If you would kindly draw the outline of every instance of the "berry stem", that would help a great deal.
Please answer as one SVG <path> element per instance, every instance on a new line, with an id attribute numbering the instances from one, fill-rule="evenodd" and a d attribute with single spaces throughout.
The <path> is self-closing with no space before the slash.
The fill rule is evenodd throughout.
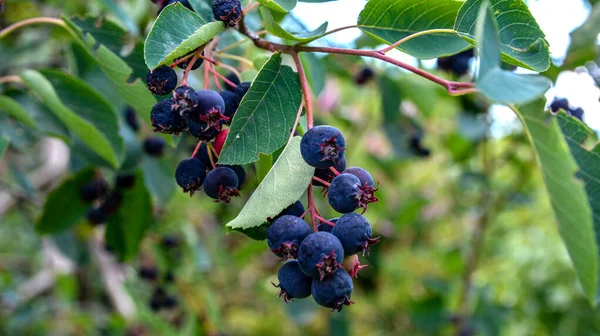
<path id="1" fill-rule="evenodd" d="M 14 31 L 27 26 L 40 23 L 47 23 L 57 25 L 66 28 L 66 25 L 63 20 L 55 18 L 47 17 L 35 17 L 37 18 L 32 18 L 20 21 L 13 24 L 1 30 L 0 31 L 0 39 L 5 37 Z"/>
<path id="2" fill-rule="evenodd" d="M 184 62 L 189 59 L 189 58 L 194 56 L 194 54 L 190 54 L 186 56 L 184 56 L 180 58 L 170 65 L 171 68 L 174 68 L 179 64 L 183 62 Z"/>
<path id="3" fill-rule="evenodd" d="M 213 68 L 215 67 L 211 67 L 210 70 L 214 76 L 216 76 L 222 80 L 226 83 L 234 88 L 238 87 L 237 86 L 236 84 L 232 82 L 228 79 L 219 73 Z"/>
<path id="4" fill-rule="evenodd" d="M 333 227 L 334 225 L 335 227 L 335 223 L 332 222 L 320 216 L 317 216 L 317 218 L 320 222 L 325 223 Z"/>
<path id="5" fill-rule="evenodd" d="M 340 173 L 337 169 L 332 166 L 328 168 L 337 176 L 341 175 L 340 174 Z"/>
<path id="6" fill-rule="evenodd" d="M 205 47 L 206 46 L 201 46 L 203 47 L 198 48 L 191 60 L 184 71 L 184 74 L 180 86 L 188 85 L 187 81 L 189 74 L 191 71 L 194 64 L 197 60 L 201 54 Z"/>
<path id="7" fill-rule="evenodd" d="M 221 63 L 211 58 L 201 55 L 198 57 L 201 58 L 206 61 L 216 66 L 219 66 Z"/>
<path id="8" fill-rule="evenodd" d="M 298 110 L 294 124 L 293 128 L 292 129 L 286 146 L 289 145 L 289 144 L 293 138 L 298 126 L 299 122 L 302 112 L 303 108 L 303 104 L 300 104 L 299 110 Z"/>
<path id="9" fill-rule="evenodd" d="M 218 160 L 218 155 L 212 144 L 213 143 L 207 142 L 208 153 L 210 162 L 211 162 L 212 168 L 216 168 L 216 164 L 215 164 Z M 214 154 L 214 158 L 213 156 Z"/>
<path id="10" fill-rule="evenodd" d="M 408 41 L 417 37 L 430 34 L 443 33 L 453 34 L 457 33 L 454 30 L 450 29 L 432 29 L 428 30 L 415 33 L 405 37 L 390 45 L 386 47 L 379 50 L 378 51 L 379 53 L 384 54 L 394 49 L 400 45 Z"/>
<path id="11" fill-rule="evenodd" d="M 0 77 L 0 84 L 10 83 L 10 82 L 23 84 L 23 80 L 18 76 L 14 76 L 8 76 Z"/>
<path id="12" fill-rule="evenodd" d="M 191 158 L 194 158 L 197 154 L 203 142 L 204 141 L 200 140 L 194 150 L 192 154 Z"/>
<path id="13" fill-rule="evenodd" d="M 249 12 L 257 8 L 260 4 L 257 2 L 250 4 L 244 9 L 242 14 L 245 15 Z"/>
<path id="14" fill-rule="evenodd" d="M 318 217 L 315 201 L 314 202 L 313 188 L 312 184 L 309 184 L 308 189 L 308 210 L 311 216 L 311 223 L 313 228 L 313 232 L 318 232 L 318 228 L 317 219 L 319 216 Z"/>
<path id="15" fill-rule="evenodd" d="M 312 128 L 314 123 L 310 90 L 307 79 L 301 60 L 296 52 L 292 52 L 291 54 L 294 60 L 297 69 L 300 82 L 304 99 L 304 104 L 306 108 L 307 120 L 307 126 L 308 130 Z"/>
<path id="16" fill-rule="evenodd" d="M 254 67 L 254 63 L 250 60 L 246 58 L 241 56 L 233 55 L 225 53 L 219 54 L 219 57 L 222 58 L 234 60 L 244 63 L 252 67 Z"/>
<path id="17" fill-rule="evenodd" d="M 312 176 L 313 180 L 317 181 L 326 186 L 327 187 L 331 186 L 330 185 L 330 183 L 322 179 L 315 176 Z"/>
<path id="18" fill-rule="evenodd" d="M 221 62 L 219 66 L 224 68 L 232 72 L 239 78 L 241 78 L 241 73 L 235 68 L 229 65 L 222 63 Z"/>
<path id="19" fill-rule="evenodd" d="M 213 78 L 215 85 L 220 93 L 221 91 L 222 93 L 222 88 L 220 83 L 219 80 L 219 76 L 218 78 L 217 73 L 214 69 L 214 66 L 211 66 L 209 69 L 213 76 Z"/>

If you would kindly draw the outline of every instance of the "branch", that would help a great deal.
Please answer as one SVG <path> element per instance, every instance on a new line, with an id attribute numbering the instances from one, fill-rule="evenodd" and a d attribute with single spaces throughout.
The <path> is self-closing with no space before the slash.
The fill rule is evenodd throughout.
<path id="1" fill-rule="evenodd" d="M 294 60 L 297 69 L 300 82 L 304 99 L 304 103 L 306 108 L 307 118 L 307 128 L 310 129 L 312 128 L 314 123 L 312 107 L 311 94 L 306 75 L 301 61 L 297 53 L 293 52 L 291 54 Z"/>
<path id="2" fill-rule="evenodd" d="M 43 23 L 47 23 L 52 24 L 63 27 L 66 27 L 64 21 L 60 19 L 48 17 L 35 17 L 37 18 L 32 18 L 20 21 L 13 24 L 0 31 L 0 39 L 5 37 L 14 31 L 26 26 L 34 24 Z"/>

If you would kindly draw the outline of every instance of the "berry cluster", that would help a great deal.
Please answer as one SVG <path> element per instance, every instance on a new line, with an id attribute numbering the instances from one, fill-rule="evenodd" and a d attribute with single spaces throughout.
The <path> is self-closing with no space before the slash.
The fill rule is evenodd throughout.
<path id="1" fill-rule="evenodd" d="M 556 113 L 561 109 L 565 110 L 566 111 L 568 115 L 572 116 L 582 121 L 583 121 L 583 116 L 584 112 L 582 108 L 580 107 L 576 108 L 570 105 L 568 99 L 564 98 L 555 98 L 550 105 L 550 108 L 552 112 Z"/>
<path id="2" fill-rule="evenodd" d="M 156 266 L 147 263 L 141 266 L 138 271 L 138 276 L 142 279 L 154 285 L 153 293 L 148 303 L 149 307 L 154 311 L 158 311 L 162 309 L 172 309 L 177 307 L 178 301 L 174 295 L 168 295 L 165 288 L 175 281 L 175 277 L 172 269 L 168 269 L 162 276 Z M 179 245 L 179 239 L 172 236 L 164 236 L 161 240 L 161 246 L 167 257 L 171 256 Z"/>
<path id="3" fill-rule="evenodd" d="M 279 296 L 286 302 L 311 296 L 319 305 L 340 311 L 344 305 L 350 305 L 353 288 L 352 276 L 356 277 L 362 267 L 358 260 L 358 253 L 369 253 L 370 246 L 378 242 L 380 238 L 373 238 L 371 225 L 363 215 L 352 212 L 360 207 L 365 209 L 369 203 L 377 201 L 373 179 L 367 171 L 358 167 L 346 168 L 346 160 L 344 154 L 346 143 L 340 131 L 330 126 L 318 126 L 310 129 L 303 137 L 301 143 L 301 153 L 305 161 L 316 169 L 314 179 L 315 185 L 326 187 L 329 203 L 336 211 L 344 213 L 341 217 L 328 220 L 321 219 L 316 232 L 311 232 L 309 225 L 301 218 L 306 214 L 301 202 L 294 203 L 277 216 L 267 230 L 267 242 L 271 251 L 285 262 L 278 271 L 278 276 L 280 292 Z"/>
<path id="4" fill-rule="evenodd" d="M 95 226 L 106 222 L 107 219 L 116 212 L 121 205 L 123 200 L 123 190 L 133 187 L 135 180 L 135 175 L 117 175 L 114 184 L 115 186 L 112 192 L 107 181 L 100 177 L 96 177 L 91 181 L 81 187 L 80 192 L 81 200 L 85 203 L 92 204 L 92 206 L 88 211 L 86 216 L 89 223 Z"/>
<path id="5" fill-rule="evenodd" d="M 206 194 L 210 197 L 218 201 L 230 202 L 231 197 L 239 195 L 239 191 L 245 180 L 245 170 L 240 166 L 227 166 L 218 164 L 218 159 L 229 130 L 223 127 L 230 123 L 237 110 L 242 99 L 250 87 L 250 83 L 241 83 L 238 77 L 231 73 L 228 77 L 233 79 L 225 91 L 219 92 L 207 89 L 197 91 L 186 85 L 177 86 L 177 75 L 171 67 L 164 65 L 147 73 L 147 81 L 148 89 L 156 95 L 163 95 L 172 93 L 172 97 L 160 101 L 151 110 L 151 120 L 156 132 L 178 135 L 184 131 L 201 141 L 191 158 L 181 161 L 176 170 L 175 176 L 177 184 L 186 192 L 192 195 L 203 187 Z M 193 63 L 191 69 L 195 69 Z"/>

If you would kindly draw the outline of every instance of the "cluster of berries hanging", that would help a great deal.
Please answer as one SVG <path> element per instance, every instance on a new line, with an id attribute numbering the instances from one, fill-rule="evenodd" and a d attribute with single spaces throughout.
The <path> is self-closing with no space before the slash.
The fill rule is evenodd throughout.
<path id="1" fill-rule="evenodd" d="M 339 218 L 324 220 L 317 226 L 317 232 L 311 232 L 309 225 L 301 218 L 307 214 L 299 201 L 286 209 L 274 219 L 267 232 L 268 245 L 272 252 L 286 262 L 280 268 L 278 272 L 280 295 L 286 302 L 311 296 L 319 305 L 340 311 L 344 305 L 350 305 L 353 288 L 352 276 L 356 277 L 362 267 L 358 260 L 358 253 L 367 254 L 370 246 L 378 242 L 380 238 L 373 238 L 371 225 L 363 215 L 352 212 L 359 208 L 366 210 L 369 203 L 376 202 L 374 181 L 370 174 L 364 169 L 357 167 L 346 168 L 345 149 L 345 139 L 339 130 L 330 126 L 318 126 L 310 129 L 301 139 L 301 153 L 306 163 L 316 168 L 312 184 L 326 188 L 329 205 L 335 210 L 344 214 Z"/>
<path id="2" fill-rule="evenodd" d="M 172 287 L 175 280 L 173 265 L 175 263 L 180 243 L 177 237 L 167 235 L 162 237 L 160 241 L 160 245 L 165 257 L 169 261 L 167 264 L 168 268 L 162 272 L 153 264 L 146 262 L 138 269 L 138 276 L 153 286 L 154 288 L 148 302 L 149 307 L 154 311 L 175 309 L 178 305 L 178 300 L 176 296 L 167 294 L 170 286 Z"/>

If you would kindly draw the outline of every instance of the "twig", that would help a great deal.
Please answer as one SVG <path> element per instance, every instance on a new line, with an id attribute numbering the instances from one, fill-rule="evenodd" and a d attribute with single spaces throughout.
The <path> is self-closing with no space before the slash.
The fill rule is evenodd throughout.
<path id="1" fill-rule="evenodd" d="M 293 126 L 286 146 L 289 145 L 289 144 L 293 138 L 297 128 L 302 112 L 303 108 L 303 104 L 300 104 L 299 110 L 298 110 L 295 121 Z"/>
<path id="2" fill-rule="evenodd" d="M 216 76 L 232 87 L 235 88 L 237 87 L 237 85 L 228 79 L 224 76 L 219 73 L 212 67 L 211 66 L 210 70 L 214 76 Z"/>
<path id="3" fill-rule="evenodd" d="M 16 83 L 23 84 L 23 80 L 18 76 L 3 76 L 5 77 L 0 77 L 0 84 L 10 83 L 11 82 Z"/>
<path id="4" fill-rule="evenodd" d="M 310 89 L 308 85 L 308 81 L 301 61 L 297 53 L 293 52 L 291 54 L 294 60 L 297 69 L 302 91 L 304 98 L 304 104 L 306 108 L 307 120 L 307 128 L 310 129 L 312 128 L 314 123 L 312 106 Z"/>
<path id="5" fill-rule="evenodd" d="M 202 140 L 200 140 L 196 146 L 191 156 L 191 158 L 197 157 L 196 156 L 198 152 L 201 147 L 201 146 L 204 141 Z"/>
<path id="6" fill-rule="evenodd" d="M 28 26 L 33 24 L 46 23 L 57 25 L 63 27 L 67 27 L 63 20 L 55 18 L 47 17 L 35 17 L 37 18 L 32 18 L 20 21 L 13 24 L 0 31 L 0 39 L 4 38 L 11 33 L 23 27 Z"/>
<path id="7" fill-rule="evenodd" d="M 201 55 L 205 47 L 201 47 L 195 52 L 193 57 L 189 63 L 184 71 L 184 74 L 180 85 L 182 86 L 187 85 L 187 81 L 189 74 L 192 70 L 192 68 L 194 64 Z"/>
<path id="8" fill-rule="evenodd" d="M 330 185 L 330 183 L 322 179 L 315 176 L 313 176 L 312 179 L 318 182 L 319 182 L 327 187 L 331 186 Z"/>

